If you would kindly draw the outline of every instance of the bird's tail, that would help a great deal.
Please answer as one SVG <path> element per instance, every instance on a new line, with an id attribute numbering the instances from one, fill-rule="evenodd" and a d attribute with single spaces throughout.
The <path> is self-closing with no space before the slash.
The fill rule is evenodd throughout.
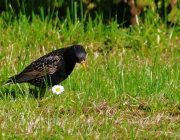
<path id="1" fill-rule="evenodd" d="M 14 82 L 12 78 L 9 78 L 7 82 L 6 82 L 2 85 L 0 87 L 3 87 L 10 84 L 13 84 Z"/>

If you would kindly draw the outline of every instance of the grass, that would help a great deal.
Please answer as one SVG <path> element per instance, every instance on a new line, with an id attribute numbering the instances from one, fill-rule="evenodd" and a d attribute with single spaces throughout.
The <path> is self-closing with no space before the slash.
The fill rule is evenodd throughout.
<path id="1" fill-rule="evenodd" d="M 74 23 L 69 19 L 62 22 L 57 19 L 53 21 L 53 24 L 45 19 L 43 23 L 38 17 L 34 17 L 32 21 L 22 15 L 20 18 L 7 25 L 1 17 L 0 20 L 0 31 L 2 34 L 0 40 L 0 80 L 2 84 L 11 76 L 19 72 L 34 60 L 47 53 L 55 49 L 76 44 L 84 45 L 88 53 L 88 61 L 87 59 L 88 70 L 84 71 L 78 63 L 69 78 L 61 83 L 65 88 L 65 92 L 59 96 L 53 95 L 51 91 L 48 91 L 43 99 L 34 98 L 31 94 L 31 89 L 34 87 L 27 84 L 10 85 L 0 88 L 0 118 L 1 130 L 0 137 L 3 139 L 133 139 L 179 139 L 180 124 L 180 86 L 179 82 L 180 78 L 179 65 L 180 56 L 179 27 L 172 27 L 166 28 L 158 18 L 154 22 L 146 21 L 141 27 L 119 28 L 114 20 L 107 25 L 102 24 L 101 18 L 97 18 L 94 22 L 89 18 L 85 28 L 79 20 Z M 152 16 L 150 12 L 148 16 Z"/>

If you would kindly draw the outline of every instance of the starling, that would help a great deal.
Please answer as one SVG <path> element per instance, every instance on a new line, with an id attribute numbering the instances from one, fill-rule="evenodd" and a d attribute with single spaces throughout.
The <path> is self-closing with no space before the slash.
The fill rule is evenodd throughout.
<path id="1" fill-rule="evenodd" d="M 51 87 L 58 84 L 67 78 L 71 73 L 76 63 L 81 63 L 81 64 L 86 71 L 86 64 L 85 66 L 86 56 L 86 52 L 83 46 L 78 45 L 74 45 L 69 47 L 58 49 L 47 54 L 41 57 L 33 62 L 28 66 L 20 73 L 16 75 L 9 78 L 9 80 L 3 85 L 17 83 L 22 83 L 26 82 L 31 84 L 37 87 L 42 88 Z"/>

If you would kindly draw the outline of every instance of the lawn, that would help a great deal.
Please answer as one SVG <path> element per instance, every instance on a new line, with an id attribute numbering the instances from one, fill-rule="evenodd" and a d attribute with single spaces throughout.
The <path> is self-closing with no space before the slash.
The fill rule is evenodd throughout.
<path id="1" fill-rule="evenodd" d="M 53 50 L 75 44 L 83 45 L 88 53 L 87 62 L 88 70 L 84 71 L 81 66 L 77 64 L 71 75 L 60 84 L 64 86 L 65 90 L 61 95 L 55 95 L 49 89 L 43 98 L 35 98 L 32 93 L 35 89 L 32 85 L 24 84 L 8 85 L 0 88 L 0 138 L 5 139 L 96 139 L 180 139 L 180 64 L 180 27 L 173 25 L 169 26 L 163 23 L 158 17 L 152 22 L 150 20 L 143 23 L 137 27 L 121 28 L 114 20 L 108 24 L 103 24 L 100 16 L 93 20 L 90 17 L 85 26 L 79 20 L 74 23 L 69 19 L 61 22 L 57 19 L 52 22 L 47 20 L 41 21 L 38 17 L 34 17 L 31 21 L 22 14 L 20 18 L 9 23 L 0 18 L 0 31 L 1 35 L 0 42 L 0 83 L 1 85 L 11 76 L 20 72 L 34 60 L 47 53 Z"/>

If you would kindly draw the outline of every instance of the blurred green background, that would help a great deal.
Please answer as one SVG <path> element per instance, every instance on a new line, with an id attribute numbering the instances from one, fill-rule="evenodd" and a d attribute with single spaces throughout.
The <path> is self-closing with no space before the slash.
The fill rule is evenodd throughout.
<path id="1" fill-rule="evenodd" d="M 174 0 L 4 0 L 0 2 L 0 12 L 2 17 L 7 21 L 15 19 L 21 14 L 28 16 L 31 19 L 35 15 L 39 15 L 43 19 L 48 16 L 48 18 L 52 19 L 58 16 L 59 19 L 62 20 L 66 19 L 69 15 L 74 22 L 78 19 L 85 21 L 87 21 L 87 17 L 90 16 L 93 20 L 100 14 L 103 18 L 103 22 L 105 23 L 109 22 L 109 20 L 113 19 L 117 20 L 119 24 L 124 26 L 128 26 L 132 24 L 130 20 L 131 17 L 132 7 L 136 7 L 135 11 L 141 18 L 145 20 L 144 13 L 149 9 L 158 13 L 158 16 L 160 16 L 164 22 L 176 23 L 179 24 L 180 22 L 179 13 L 180 5 L 180 1 Z"/>

